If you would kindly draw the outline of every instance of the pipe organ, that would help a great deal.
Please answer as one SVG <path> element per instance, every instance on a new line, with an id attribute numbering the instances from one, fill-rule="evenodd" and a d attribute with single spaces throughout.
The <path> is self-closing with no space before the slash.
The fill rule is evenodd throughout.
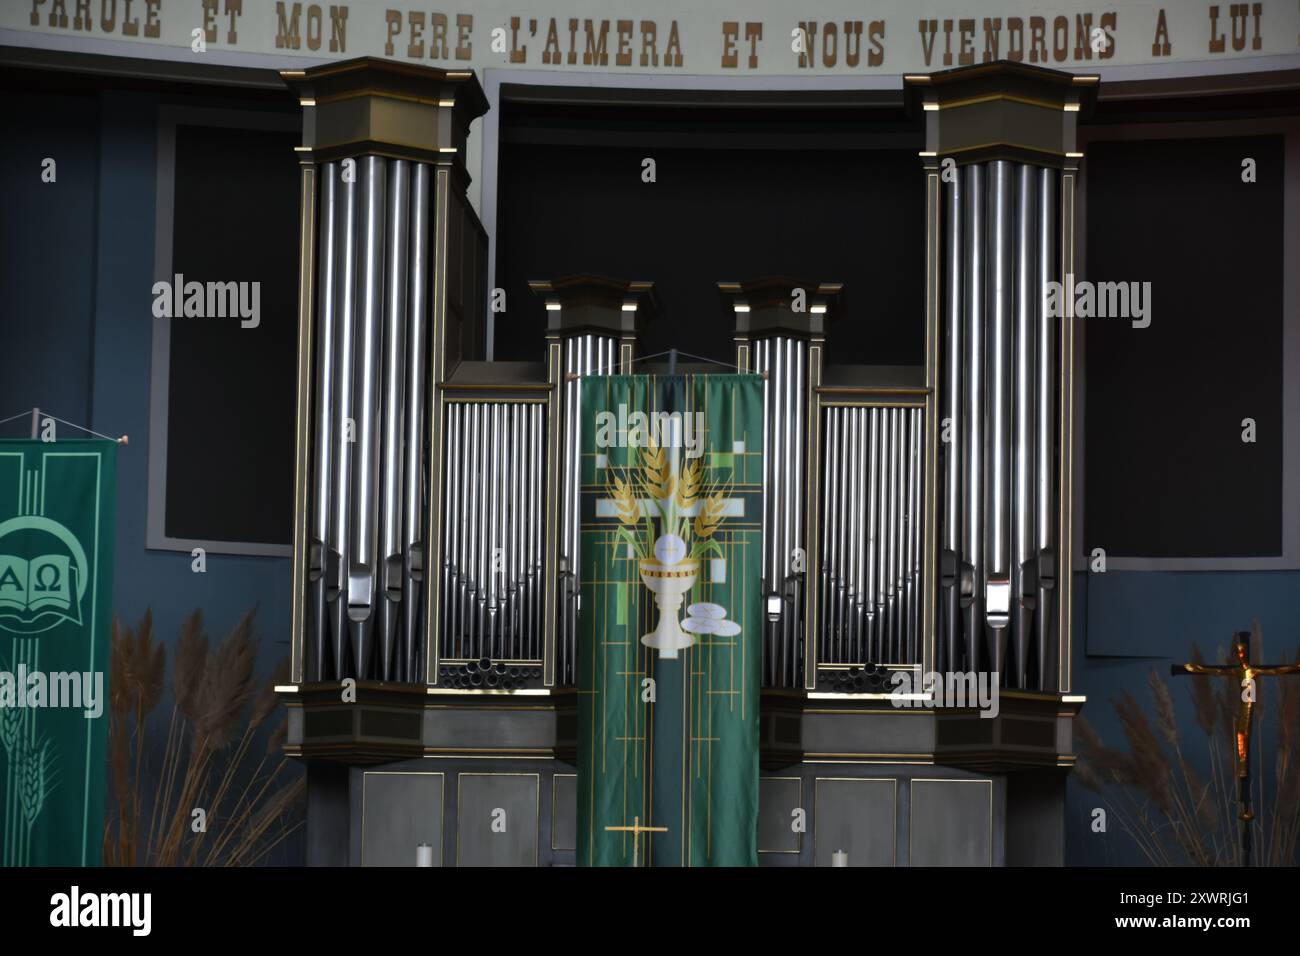
<path id="1" fill-rule="evenodd" d="M 443 667 L 484 660 L 541 665 L 542 659 L 542 599 L 545 586 L 543 503 L 545 476 L 545 406 L 535 401 L 492 401 L 449 401 L 446 406 L 446 445 L 447 477 L 444 504 L 446 543 L 442 565 L 443 613 L 440 661 Z"/>
<path id="2" fill-rule="evenodd" d="M 1045 314 L 1043 288 L 1057 275 L 1056 170 L 1002 160 L 967 165 L 947 187 L 944 205 L 945 252 L 944 371 L 941 402 L 950 440 L 942 444 L 942 661 L 957 668 L 1003 673 L 1008 687 L 1044 688 L 1054 657 L 1055 624 L 1053 617 L 1056 577 L 1056 455 L 1057 357 L 1055 353 L 1055 321 Z"/>
<path id="3" fill-rule="evenodd" d="M 855 665 L 910 665 L 919 661 L 921 588 L 920 569 L 922 475 L 925 409 L 916 406 L 832 405 L 825 408 L 822 426 L 824 446 L 820 599 L 821 615 L 819 661 Z"/>
<path id="4" fill-rule="evenodd" d="M 806 798 L 818 761 L 835 760 L 853 780 L 853 763 L 923 765 L 951 776 L 1070 766 L 1070 554 L 1073 322 L 1046 314 L 1045 283 L 1073 271 L 1074 125 L 1094 80 L 1005 62 L 907 79 L 906 97 L 925 124 L 926 308 L 917 319 L 923 366 L 847 365 L 835 358 L 836 322 L 871 322 L 869 302 L 848 313 L 841 284 L 780 277 L 718 283 L 739 370 L 764 375 L 761 740 L 764 766 L 792 769 Z M 653 282 L 578 275 L 530 282 L 546 313 L 545 351 L 533 362 L 485 362 L 486 235 L 465 198 L 464 147 L 470 122 L 488 107 L 472 74 L 361 59 L 283 75 L 304 106 L 293 624 L 288 752 L 311 759 L 372 763 L 431 757 L 507 767 L 471 777 L 549 779 L 552 807 L 573 774 L 580 594 L 579 379 L 640 370 L 640 334 L 660 309 Z M 897 678 L 937 674 L 994 675 L 1005 694 L 996 722 L 963 707 L 936 710 L 924 683 L 913 687 L 928 719 L 893 722 Z M 1059 776 L 1043 790 L 1006 788 L 999 807 L 1053 800 Z M 339 703 L 339 681 L 356 678 L 356 702 Z M 904 770 L 864 769 L 903 780 Z"/>
<path id="5" fill-rule="evenodd" d="M 471 75 L 363 61 L 285 74 L 305 105 L 303 314 L 300 418 L 297 667 L 304 676 L 454 684 L 464 664 L 502 661 L 546 670 L 542 686 L 572 686 L 576 672 L 578 532 L 578 378 L 631 370 L 640 325 L 658 309 L 652 284 L 582 276 L 532 282 L 545 306 L 553 351 L 545 364 L 507 374 L 481 356 L 484 236 L 464 198 L 463 143 L 469 121 L 486 107 Z M 765 375 L 764 567 L 764 686 L 775 688 L 862 687 L 866 667 L 997 672 L 1005 687 L 1054 691 L 1067 687 L 1069 578 L 1060 571 L 1068 536 L 1069 336 L 1045 313 L 1044 287 L 1072 257 L 1073 119 L 1088 83 L 1024 67 L 999 78 L 1020 93 L 985 93 L 991 74 L 958 70 L 910 80 L 927 122 L 925 161 L 932 181 L 926 367 L 915 371 L 843 366 L 825 359 L 840 285 L 779 279 L 718 283 L 735 328 L 737 366 Z M 1026 130 L 1023 143 L 966 145 L 974 115 Z M 436 100 L 406 96 L 432 80 L 447 90 Z M 418 116 L 427 139 L 415 143 L 397 128 Z"/>
<path id="6" fill-rule="evenodd" d="M 1073 188 L 1080 154 L 1074 151 L 1075 122 L 1083 99 L 1092 91 L 1096 77 L 1077 77 L 1024 67 L 1004 70 L 995 80 L 988 70 L 951 71 L 911 79 L 927 119 L 927 149 L 923 154 L 932 185 L 933 287 L 942 294 L 931 299 L 939 330 L 937 382 L 942 431 L 939 447 L 938 608 L 935 659 L 941 671 L 997 672 L 1002 686 L 1022 690 L 1067 691 L 1070 590 L 1070 464 L 1073 317 L 1052 317 L 1046 307 L 1046 285 L 1073 269 Z M 994 122 L 1004 133 L 1004 142 L 972 142 L 972 131 Z"/>
<path id="7" fill-rule="evenodd" d="M 538 573 L 535 560 L 519 546 L 525 528 L 518 495 L 536 475 L 498 468 L 493 455 L 454 461 L 461 470 L 447 473 L 449 514 L 430 505 L 440 484 L 442 434 L 448 430 L 465 448 L 503 434 L 515 437 L 542 428 L 536 417 L 475 409 L 443 411 L 438 389 L 455 360 L 471 356 L 482 325 L 481 283 L 486 239 L 464 197 L 463 148 L 469 122 L 487 107 L 471 74 L 421 70 L 365 59 L 282 74 L 304 106 L 303 213 L 295 536 L 295 636 L 292 669 L 296 680 L 362 679 L 419 683 L 431 654 L 427 637 L 431 620 L 440 619 L 450 646 L 500 649 L 536 631 L 535 621 L 521 612 L 526 572 Z M 463 551 L 430 550 L 431 530 L 445 518 Z M 461 603 L 447 602 L 438 618 L 430 618 L 431 595 L 468 594 Z M 458 524 L 479 503 L 487 538 Z M 508 571 L 494 571 L 494 549 L 507 551 Z M 441 589 L 430 594 L 425 569 L 443 577 Z M 430 79 L 441 86 L 436 100 L 427 99 Z"/>

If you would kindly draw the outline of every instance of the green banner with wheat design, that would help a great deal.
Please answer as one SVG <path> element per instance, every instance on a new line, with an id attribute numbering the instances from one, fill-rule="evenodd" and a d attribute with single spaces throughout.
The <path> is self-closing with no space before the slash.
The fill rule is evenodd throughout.
<path id="1" fill-rule="evenodd" d="M 99 864 L 102 843 L 107 719 L 107 665 L 110 637 L 115 504 L 116 442 L 94 440 L 0 441 L 0 866 L 79 866 Z"/>
<path id="2" fill-rule="evenodd" d="M 757 863 L 758 731 L 762 613 L 761 591 L 763 384 L 757 375 L 591 376 L 581 382 L 580 436 L 579 811 L 579 865 L 748 866 Z"/>

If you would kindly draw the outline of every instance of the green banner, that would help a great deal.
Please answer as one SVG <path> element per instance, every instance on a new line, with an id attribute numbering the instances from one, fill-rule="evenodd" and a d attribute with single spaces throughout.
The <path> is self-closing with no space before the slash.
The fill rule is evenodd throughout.
<path id="1" fill-rule="evenodd" d="M 579 677 L 579 865 L 756 866 L 762 607 L 763 382 L 758 375 L 589 376 L 581 382 L 581 487 Z"/>
<path id="2" fill-rule="evenodd" d="M 107 668 L 112 608 L 116 442 L 97 440 L 0 442 L 0 866 L 97 866 L 102 848 L 107 726 Z"/>

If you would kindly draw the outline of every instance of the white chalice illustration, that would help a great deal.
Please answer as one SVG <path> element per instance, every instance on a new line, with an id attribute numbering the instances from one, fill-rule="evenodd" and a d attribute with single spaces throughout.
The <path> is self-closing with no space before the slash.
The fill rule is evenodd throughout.
<path id="1" fill-rule="evenodd" d="M 700 563 L 697 558 L 687 558 L 687 546 L 679 536 L 670 534 L 659 537 L 655 543 L 655 559 L 640 559 L 639 566 L 642 581 L 654 595 L 659 617 L 656 628 L 641 637 L 642 643 L 659 651 L 664 658 L 677 658 L 678 650 L 692 646 L 694 639 L 682 630 L 679 615 L 685 594 L 691 590 L 697 578 Z"/>

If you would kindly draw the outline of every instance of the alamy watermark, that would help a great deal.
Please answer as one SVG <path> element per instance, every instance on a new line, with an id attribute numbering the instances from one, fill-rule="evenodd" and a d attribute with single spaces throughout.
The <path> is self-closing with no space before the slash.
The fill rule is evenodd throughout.
<path id="1" fill-rule="evenodd" d="M 0 671 L 0 709 L 51 708 L 81 709 L 86 719 L 96 719 L 102 715 L 105 701 L 103 672 L 46 672 L 28 669 L 25 663 L 20 663 L 15 672 Z"/>
<path id="2" fill-rule="evenodd" d="M 1146 328 L 1151 324 L 1152 282 L 1092 282 L 1087 280 L 1076 282 L 1074 273 L 1067 273 L 1065 283 L 1050 280 L 1045 287 L 1045 306 L 1047 317 L 1064 318 L 1066 302 L 1074 302 L 1073 315 L 1077 318 L 1129 318 L 1133 328 Z"/>
<path id="3" fill-rule="evenodd" d="M 175 274 L 172 283 L 162 279 L 151 287 L 154 298 L 152 310 L 154 316 L 160 318 L 216 318 L 239 317 L 242 328 L 257 328 L 260 323 L 260 281 L 201 282 L 197 281 L 185 281 L 183 274 Z"/>
<path id="4" fill-rule="evenodd" d="M 79 885 L 73 885 L 67 893 L 55 893 L 50 899 L 51 910 L 49 920 L 53 928 L 129 928 L 136 937 L 148 936 L 151 932 L 152 894 L 147 892 L 81 892 Z"/>
<path id="5" fill-rule="evenodd" d="M 893 672 L 890 681 L 893 687 L 889 693 L 893 706 L 900 708 L 977 708 L 980 718 L 997 718 L 1000 709 L 999 698 L 999 674 L 995 672 L 927 672 L 915 677 L 909 669 Z"/>
<path id="6" fill-rule="evenodd" d="M 687 459 L 699 458 L 702 454 L 705 428 L 704 413 L 654 412 L 629 411 L 627 405 L 619 404 L 617 413 L 606 410 L 597 414 L 595 424 L 596 429 L 595 440 L 597 447 L 639 447 L 684 448 Z"/>

